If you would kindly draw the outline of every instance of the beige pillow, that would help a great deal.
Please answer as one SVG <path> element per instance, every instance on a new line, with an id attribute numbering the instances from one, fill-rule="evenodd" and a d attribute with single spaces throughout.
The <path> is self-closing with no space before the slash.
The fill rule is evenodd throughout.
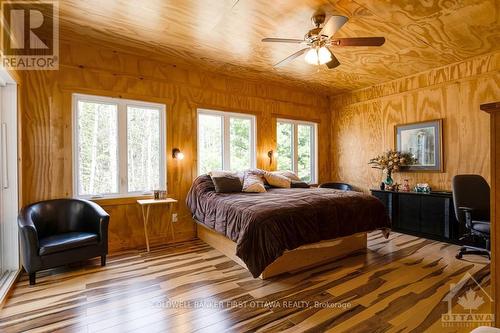
<path id="1" fill-rule="evenodd" d="M 246 172 L 244 177 L 243 186 L 242 192 L 261 193 L 266 192 L 263 179 L 261 175 L 256 174 L 248 172 Z"/>
<path id="2" fill-rule="evenodd" d="M 260 169 L 255 168 L 253 169 L 248 169 L 244 172 L 246 173 L 249 173 L 261 176 L 263 177 L 264 175 L 267 171 Z"/>
<path id="3" fill-rule="evenodd" d="M 291 179 L 279 174 L 270 172 L 265 172 L 264 177 L 268 184 L 274 187 L 283 188 L 290 188 L 291 186 Z"/>
<path id="4" fill-rule="evenodd" d="M 291 180 L 300 181 L 302 180 L 296 175 L 296 174 L 291 171 L 274 171 L 270 173 L 281 175 Z"/>

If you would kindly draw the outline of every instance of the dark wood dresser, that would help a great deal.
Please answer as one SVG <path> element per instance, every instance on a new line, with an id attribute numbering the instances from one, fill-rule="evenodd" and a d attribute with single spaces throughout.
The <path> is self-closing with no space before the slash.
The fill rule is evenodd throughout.
<path id="1" fill-rule="evenodd" d="M 396 192 L 371 189 L 371 194 L 383 202 L 392 221 L 393 229 L 395 231 L 432 239 L 453 243 L 457 243 L 463 232 L 457 221 L 454 210 L 452 192 L 434 192 L 428 193 L 406 192 Z"/>

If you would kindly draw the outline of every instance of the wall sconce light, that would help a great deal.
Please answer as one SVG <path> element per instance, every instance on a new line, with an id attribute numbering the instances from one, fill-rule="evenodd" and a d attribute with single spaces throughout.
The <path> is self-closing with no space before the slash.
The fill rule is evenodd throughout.
<path id="1" fill-rule="evenodd" d="M 172 151 L 172 157 L 175 159 L 182 160 L 184 159 L 184 155 L 178 148 L 174 148 Z"/>
<path id="2" fill-rule="evenodd" d="M 269 158 L 269 164 L 271 165 L 273 162 L 273 158 L 276 158 L 277 157 L 277 153 L 275 152 L 273 151 L 275 150 L 269 150 L 267 154 Z"/>

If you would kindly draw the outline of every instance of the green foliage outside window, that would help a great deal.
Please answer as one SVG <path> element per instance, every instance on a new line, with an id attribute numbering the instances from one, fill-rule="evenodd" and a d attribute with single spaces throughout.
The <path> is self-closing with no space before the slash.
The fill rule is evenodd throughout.
<path id="1" fill-rule="evenodd" d="M 251 166 L 251 123 L 250 119 L 236 118 L 230 118 L 230 169 L 237 171 L 247 169 Z"/>
<path id="2" fill-rule="evenodd" d="M 282 121 L 278 121 L 277 126 L 277 170 L 288 170 L 295 171 L 302 180 L 307 182 L 311 182 L 313 177 L 313 171 L 314 165 L 313 161 L 314 155 L 314 125 L 304 124 Z M 297 149 L 297 159 L 295 162 L 294 150 Z M 297 135 L 296 148 L 294 135 Z"/>
<path id="3" fill-rule="evenodd" d="M 118 170 L 117 147 L 117 105 L 105 104 L 79 101 L 78 104 L 78 143 L 79 183 L 80 185 L 79 194 L 86 195 L 108 193 L 117 193 L 118 189 L 117 168 Z"/>

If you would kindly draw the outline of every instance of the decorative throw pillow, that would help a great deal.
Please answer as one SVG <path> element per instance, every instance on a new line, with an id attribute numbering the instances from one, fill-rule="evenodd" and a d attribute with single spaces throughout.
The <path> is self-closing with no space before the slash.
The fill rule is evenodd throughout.
<path id="1" fill-rule="evenodd" d="M 249 169 L 245 171 L 245 173 L 249 173 L 261 176 L 263 177 L 264 175 L 267 171 L 261 169 L 255 168 L 251 169 Z"/>
<path id="2" fill-rule="evenodd" d="M 243 192 L 248 192 L 259 193 L 266 192 L 266 190 L 264 185 L 264 181 L 262 176 L 251 172 L 246 172 L 244 177 L 243 186 Z"/>
<path id="3" fill-rule="evenodd" d="M 310 188 L 310 185 L 305 182 L 301 181 L 292 180 L 291 183 L 291 188 Z"/>
<path id="4" fill-rule="evenodd" d="M 244 173 L 240 172 L 224 170 L 213 170 L 208 173 L 212 178 L 213 179 L 215 177 L 223 177 L 230 176 L 237 177 L 239 178 L 241 183 L 243 183 L 244 175 Z"/>
<path id="5" fill-rule="evenodd" d="M 290 188 L 291 186 L 291 180 L 288 178 L 282 175 L 276 173 L 268 172 L 264 172 L 264 177 L 268 184 L 274 187 L 283 188 Z"/>
<path id="6" fill-rule="evenodd" d="M 239 177 L 230 175 L 226 175 L 226 176 L 215 177 L 211 177 L 215 187 L 216 192 L 219 193 L 228 193 L 241 192 L 242 190 L 242 183 Z"/>
<path id="7" fill-rule="evenodd" d="M 273 171 L 271 173 L 280 175 L 290 179 L 290 180 L 301 181 L 301 180 L 296 174 L 291 171 Z"/>

